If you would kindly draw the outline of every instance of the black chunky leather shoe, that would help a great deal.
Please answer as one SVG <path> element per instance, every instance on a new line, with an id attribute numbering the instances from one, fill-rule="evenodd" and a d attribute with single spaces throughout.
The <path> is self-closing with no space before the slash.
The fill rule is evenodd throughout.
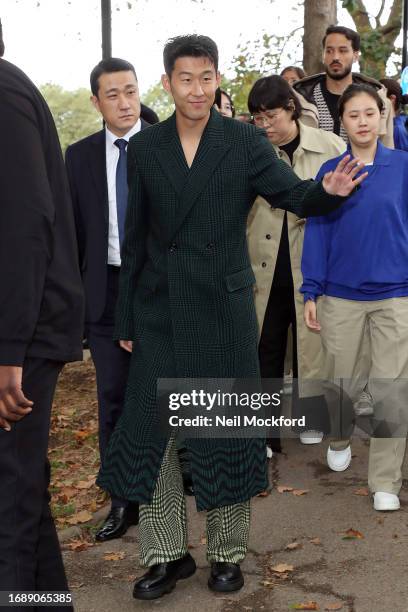
<path id="1" fill-rule="evenodd" d="M 125 534 L 130 525 L 138 524 L 138 520 L 139 514 L 137 505 L 133 504 L 126 507 L 118 507 L 112 508 L 103 525 L 96 534 L 95 537 L 96 541 L 102 542 L 118 538 Z"/>
<path id="2" fill-rule="evenodd" d="M 244 579 L 239 564 L 224 562 L 213 562 L 211 565 L 211 573 L 208 581 L 208 585 L 211 590 L 218 592 L 228 592 L 240 590 L 244 584 Z"/>
<path id="3" fill-rule="evenodd" d="M 179 579 L 185 579 L 193 575 L 196 570 L 196 563 L 188 552 L 183 558 L 172 561 L 158 564 L 151 566 L 146 574 L 134 584 L 133 595 L 134 599 L 149 600 L 158 598 L 167 593 L 171 592 Z"/>

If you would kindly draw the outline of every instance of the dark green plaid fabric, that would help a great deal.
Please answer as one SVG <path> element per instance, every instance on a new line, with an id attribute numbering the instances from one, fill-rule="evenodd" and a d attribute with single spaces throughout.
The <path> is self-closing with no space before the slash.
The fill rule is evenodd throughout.
<path id="1" fill-rule="evenodd" d="M 176 129 L 175 117 L 142 131 L 131 139 L 128 150 L 129 197 L 117 314 L 116 338 L 135 340 L 124 410 L 112 436 L 97 483 L 115 496 L 144 503 L 151 501 L 167 441 L 159 438 L 157 430 L 158 408 L 156 397 L 157 378 L 210 378 L 259 377 L 257 346 L 258 331 L 253 298 L 254 279 L 246 244 L 246 224 L 248 213 L 258 193 L 275 205 L 303 217 L 328 211 L 336 207 L 342 199 L 327 196 L 319 183 L 300 180 L 285 163 L 278 159 L 264 132 L 250 125 L 226 119 L 213 110 L 190 170 L 187 165 Z M 198 439 L 183 441 L 188 450 L 198 509 L 202 510 L 236 504 L 247 500 L 267 487 L 265 444 L 261 439 Z"/>
<path id="2" fill-rule="evenodd" d="M 185 500 L 180 465 L 175 442 L 173 437 L 167 446 L 151 503 L 140 505 L 139 527 L 140 531 L 140 560 L 142 565 L 149 566 L 178 559 L 187 554 L 187 532 Z M 207 557 L 209 562 L 220 561 L 235 563 L 240 563 L 245 556 L 248 544 L 250 520 L 250 501 L 239 504 L 212 509 L 207 512 Z"/>

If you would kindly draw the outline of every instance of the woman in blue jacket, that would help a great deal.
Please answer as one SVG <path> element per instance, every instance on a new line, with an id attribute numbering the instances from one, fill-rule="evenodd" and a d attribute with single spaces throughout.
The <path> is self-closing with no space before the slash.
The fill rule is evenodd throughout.
<path id="1" fill-rule="evenodd" d="M 320 333 L 325 354 L 325 371 L 321 376 L 330 382 L 340 379 L 344 388 L 352 401 L 367 384 L 374 399 L 375 415 L 372 424 L 375 431 L 370 443 L 368 479 L 376 510 L 396 510 L 400 507 L 398 495 L 402 481 L 401 469 L 406 445 L 406 408 L 408 369 L 408 155 L 405 151 L 387 149 L 378 139 L 382 101 L 371 86 L 355 84 L 348 87 L 339 101 L 340 116 L 349 138 L 351 153 L 365 164 L 366 179 L 342 208 L 324 217 L 317 217 L 307 221 L 302 262 L 303 284 L 301 288 L 305 303 L 305 320 L 308 327 Z M 329 467 L 337 472 L 349 467 L 351 459 L 350 440 L 341 435 L 330 443 L 327 456 Z M 360 358 L 361 346 L 368 333 L 371 365 Z M 317 178 L 335 167 L 342 156 L 324 163 Z"/>

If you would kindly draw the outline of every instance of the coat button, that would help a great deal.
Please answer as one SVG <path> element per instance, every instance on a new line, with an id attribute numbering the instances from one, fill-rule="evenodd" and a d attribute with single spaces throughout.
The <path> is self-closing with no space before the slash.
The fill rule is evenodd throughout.
<path id="1" fill-rule="evenodd" d="M 262 262 L 262 266 L 264 269 L 267 265 L 266 262 Z"/>
<path id="2" fill-rule="evenodd" d="M 271 239 L 271 235 L 269 234 L 267 234 L 266 237 L 266 239 L 270 240 Z"/>
<path id="3" fill-rule="evenodd" d="M 175 252 L 177 248 L 177 244 L 174 242 L 170 245 L 169 250 L 169 251 L 173 253 L 174 252 Z"/>

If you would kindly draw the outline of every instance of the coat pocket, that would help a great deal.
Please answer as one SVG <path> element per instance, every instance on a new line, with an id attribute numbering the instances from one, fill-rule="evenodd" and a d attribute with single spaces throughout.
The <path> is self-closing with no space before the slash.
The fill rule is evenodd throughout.
<path id="1" fill-rule="evenodd" d="M 255 284 L 256 280 L 251 266 L 246 268 L 228 275 L 225 278 L 226 287 L 229 292 L 233 292 L 242 288 L 245 288 Z"/>

